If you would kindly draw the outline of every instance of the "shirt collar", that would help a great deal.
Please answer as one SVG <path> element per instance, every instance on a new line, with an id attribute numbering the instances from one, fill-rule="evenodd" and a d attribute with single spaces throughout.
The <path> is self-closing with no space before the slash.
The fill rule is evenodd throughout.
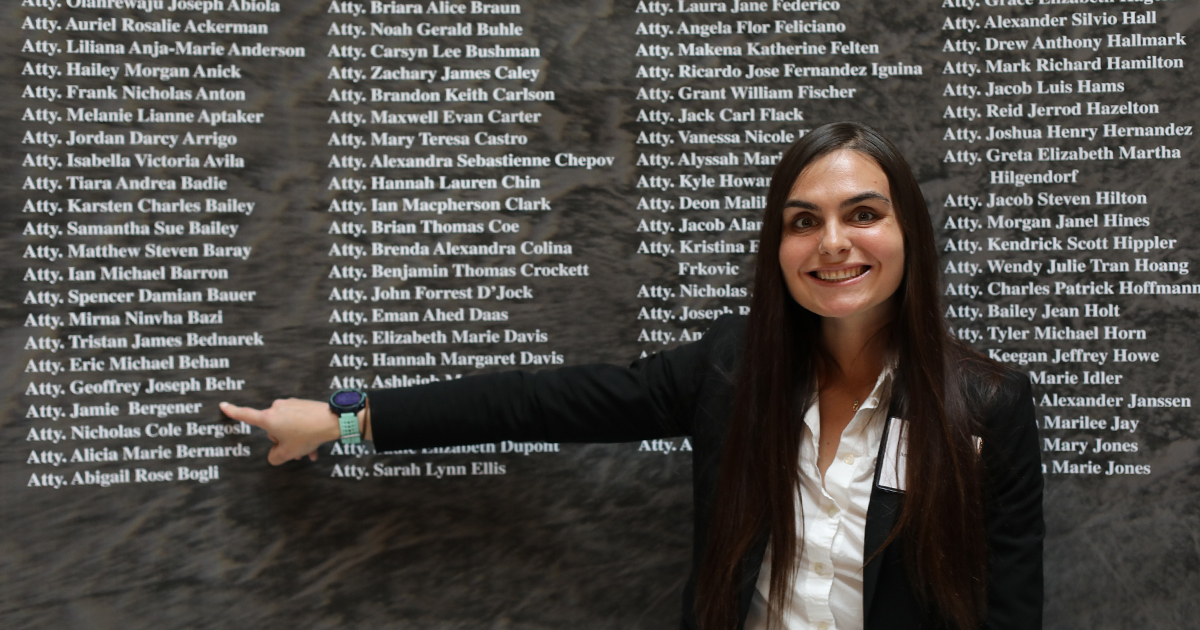
<path id="1" fill-rule="evenodd" d="M 889 404 L 896 365 L 896 361 L 894 357 L 885 364 L 878 377 L 872 390 L 865 400 L 861 402 L 858 409 L 842 434 L 850 435 L 868 430 L 868 439 L 875 439 L 875 433 L 881 434 L 883 422 L 879 420 L 887 411 L 879 412 L 878 408 Z M 805 410 L 803 421 L 808 426 L 811 437 L 815 444 L 820 435 L 819 392 L 812 397 L 811 405 Z"/>
<path id="2" fill-rule="evenodd" d="M 895 361 L 887 363 L 879 375 L 871 392 L 865 400 L 860 404 L 859 409 L 875 408 L 879 406 L 882 401 L 888 399 L 895 370 Z"/>

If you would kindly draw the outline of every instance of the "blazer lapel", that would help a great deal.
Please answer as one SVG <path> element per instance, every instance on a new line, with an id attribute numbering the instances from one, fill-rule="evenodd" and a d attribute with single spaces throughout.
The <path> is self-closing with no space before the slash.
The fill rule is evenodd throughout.
<path id="1" fill-rule="evenodd" d="M 883 558 L 883 553 L 876 554 L 887 539 L 893 529 L 903 501 L 903 492 L 880 487 L 880 471 L 885 460 L 890 431 L 900 429 L 900 422 L 892 422 L 893 410 L 889 409 L 888 419 L 877 456 L 875 474 L 870 497 L 864 536 L 864 558 L 869 559 L 864 568 L 864 589 L 863 593 L 864 623 L 869 619 L 872 601 L 875 593 Z M 905 471 L 899 471 L 902 476 Z"/>

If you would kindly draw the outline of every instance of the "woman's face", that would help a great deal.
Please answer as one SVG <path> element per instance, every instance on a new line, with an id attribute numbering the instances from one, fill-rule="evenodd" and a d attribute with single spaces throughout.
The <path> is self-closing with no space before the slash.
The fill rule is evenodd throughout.
<path id="1" fill-rule="evenodd" d="M 814 161 L 799 176 L 793 186 L 783 212 L 783 228 L 779 259 L 788 290 L 798 304 L 822 317 L 860 319 L 864 322 L 890 317 L 891 299 L 903 279 L 905 261 L 903 237 L 892 200 L 888 177 L 872 158 L 853 150 L 838 150 Z"/>

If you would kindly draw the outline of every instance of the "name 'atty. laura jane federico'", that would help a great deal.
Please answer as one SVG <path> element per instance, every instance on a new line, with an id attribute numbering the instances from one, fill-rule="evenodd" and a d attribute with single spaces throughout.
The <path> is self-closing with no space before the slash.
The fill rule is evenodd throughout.
<path id="1" fill-rule="evenodd" d="M 348 405 L 362 396 L 350 391 L 331 403 L 280 399 L 265 411 L 223 404 L 226 415 L 264 428 L 275 445 L 268 456 L 273 465 L 311 454 L 325 441 L 363 435 L 383 450 L 501 441 L 618 442 L 684 436 L 692 439 L 695 513 L 693 569 L 682 599 L 683 629 L 1034 629 L 1042 627 L 1042 477 L 1029 380 L 986 359 L 949 335 L 940 306 L 938 263 L 928 210 L 909 167 L 896 148 L 876 131 L 857 123 L 833 123 L 816 128 L 787 150 L 776 167 L 768 193 L 748 317 L 724 316 L 698 341 L 636 361 L 631 366 L 589 365 L 531 372 L 503 372 L 408 388 L 370 391 L 366 408 Z"/>

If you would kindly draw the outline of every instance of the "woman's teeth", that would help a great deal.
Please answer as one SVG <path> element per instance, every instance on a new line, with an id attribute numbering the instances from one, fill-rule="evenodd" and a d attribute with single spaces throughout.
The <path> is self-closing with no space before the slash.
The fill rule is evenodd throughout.
<path id="1" fill-rule="evenodd" d="M 824 281 L 836 282 L 851 279 L 861 275 L 867 271 L 868 267 L 867 265 L 858 266 L 836 271 L 818 271 L 812 272 L 816 277 Z"/>

